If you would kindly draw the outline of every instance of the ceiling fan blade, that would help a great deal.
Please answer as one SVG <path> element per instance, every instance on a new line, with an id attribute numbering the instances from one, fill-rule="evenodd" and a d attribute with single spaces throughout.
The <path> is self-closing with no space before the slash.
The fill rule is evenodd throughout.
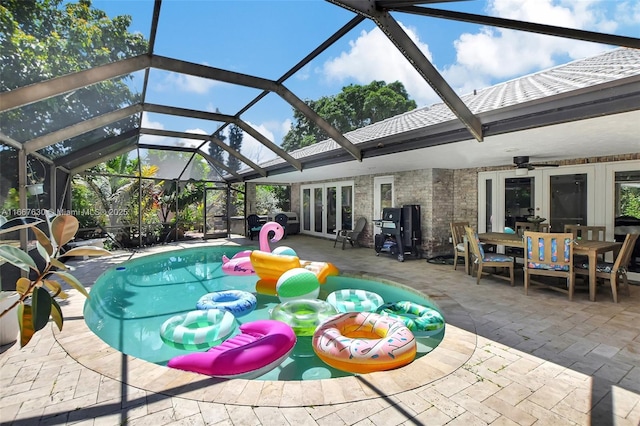
<path id="1" fill-rule="evenodd" d="M 533 163 L 529 163 L 527 164 L 531 167 L 559 167 L 559 165 L 557 164 L 551 164 Z"/>

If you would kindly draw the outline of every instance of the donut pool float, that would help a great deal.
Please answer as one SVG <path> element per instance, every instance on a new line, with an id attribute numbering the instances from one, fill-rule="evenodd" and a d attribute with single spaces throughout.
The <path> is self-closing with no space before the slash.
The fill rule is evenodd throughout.
<path id="1" fill-rule="evenodd" d="M 257 302 L 255 295 L 249 292 L 237 290 L 224 290 L 206 294 L 200 298 L 196 304 L 196 308 L 200 310 L 217 309 L 227 311 L 234 315 L 237 318 L 249 314 L 255 309 Z"/>
<path id="2" fill-rule="evenodd" d="M 409 329 L 401 322 L 379 314 L 367 312 L 348 312 L 334 316 L 319 326 L 313 335 L 312 344 L 314 351 L 319 358 L 330 366 L 343 371 L 354 373 L 366 373 L 393 369 L 408 364 L 414 360 L 417 350 L 415 337 Z"/>
<path id="3" fill-rule="evenodd" d="M 378 307 L 384 303 L 384 301 L 381 296 L 376 293 L 360 289 L 343 289 L 332 292 L 328 295 L 326 301 L 336 308 L 337 311 L 342 313 L 347 312 L 375 312 Z"/>
<path id="4" fill-rule="evenodd" d="M 329 303 L 318 299 L 299 299 L 284 302 L 275 306 L 271 313 L 271 319 L 281 321 L 291 326 L 297 336 L 312 336 L 317 327 L 328 318 L 338 314 L 337 310 Z"/>
<path id="5" fill-rule="evenodd" d="M 239 334 L 204 352 L 199 352 L 175 357 L 169 360 L 168 367 L 229 379 L 234 378 L 252 379 L 267 373 L 282 363 L 293 350 L 296 342 L 296 337 L 291 327 L 279 321 L 271 320 L 258 320 L 241 325 Z"/>
<path id="6" fill-rule="evenodd" d="M 434 309 L 427 307 L 408 301 L 400 301 L 393 303 L 388 303 L 381 306 L 377 309 L 377 313 L 384 315 L 403 322 L 416 336 L 426 336 L 436 334 L 444 328 L 445 324 L 444 319 L 440 313 Z"/>
<path id="7" fill-rule="evenodd" d="M 160 331 L 160 335 L 163 342 L 178 349 L 191 350 L 198 350 L 205 349 L 220 344 L 236 332 L 237 328 L 235 317 L 229 312 L 216 309 L 211 309 L 207 310 L 200 310 L 188 312 L 187 314 L 174 316 L 165 321 L 161 327 Z"/>

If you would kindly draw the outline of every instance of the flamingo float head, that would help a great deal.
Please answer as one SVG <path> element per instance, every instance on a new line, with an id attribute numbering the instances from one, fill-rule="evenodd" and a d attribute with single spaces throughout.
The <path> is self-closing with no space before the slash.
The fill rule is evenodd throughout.
<path id="1" fill-rule="evenodd" d="M 259 237 L 260 245 L 260 251 L 271 252 L 269 242 L 274 243 L 281 240 L 284 235 L 284 229 L 279 223 L 275 222 L 266 222 L 262 227 L 260 231 Z M 270 231 L 274 231 L 274 237 L 269 241 L 268 235 Z"/>

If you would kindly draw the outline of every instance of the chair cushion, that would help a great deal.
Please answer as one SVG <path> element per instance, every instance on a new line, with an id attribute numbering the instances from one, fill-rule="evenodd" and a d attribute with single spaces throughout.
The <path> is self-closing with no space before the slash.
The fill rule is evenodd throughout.
<path id="1" fill-rule="evenodd" d="M 479 239 L 477 232 L 474 233 L 474 234 L 476 241 L 477 241 L 480 254 L 480 255 L 483 259 L 485 258 L 485 254 L 483 246 Z"/>
<path id="2" fill-rule="evenodd" d="M 510 256 L 504 254 L 498 253 L 486 253 L 483 258 L 483 261 L 498 262 L 513 262 L 513 258 Z"/>
<path id="3" fill-rule="evenodd" d="M 263 226 L 258 226 L 256 227 L 251 227 L 250 230 L 253 231 L 260 231 L 262 227 Z"/>
<path id="4" fill-rule="evenodd" d="M 543 260 L 544 256 L 544 240 L 540 239 L 534 243 L 532 238 L 528 236 L 527 241 L 527 250 L 529 254 L 529 259 L 533 258 L 533 248 L 534 244 L 538 247 L 538 257 Z M 553 262 L 558 262 L 558 240 L 554 238 L 551 242 L 551 259 L 545 259 Z M 565 238 L 564 245 L 564 261 L 567 262 L 569 261 L 570 246 L 572 242 L 569 238 Z M 536 269 L 557 269 L 555 268 L 533 268 Z M 561 268 L 556 270 L 564 271 L 565 269 Z M 532 261 L 528 263 L 534 264 Z"/>
<path id="5" fill-rule="evenodd" d="M 527 267 L 529 269 L 542 269 L 546 270 L 565 271 L 569 271 L 569 265 L 562 265 L 534 263 L 535 262 L 528 262 Z"/>
<path id="6" fill-rule="evenodd" d="M 465 252 L 465 244 L 463 243 L 458 243 L 456 246 L 456 250 L 461 252 Z"/>
<path id="7" fill-rule="evenodd" d="M 609 262 L 598 262 L 596 265 L 596 272 L 609 273 L 613 271 L 614 264 Z M 575 264 L 575 267 L 581 269 L 589 269 L 589 261 L 584 261 L 579 263 Z M 626 273 L 626 268 L 620 268 L 620 273 Z"/>

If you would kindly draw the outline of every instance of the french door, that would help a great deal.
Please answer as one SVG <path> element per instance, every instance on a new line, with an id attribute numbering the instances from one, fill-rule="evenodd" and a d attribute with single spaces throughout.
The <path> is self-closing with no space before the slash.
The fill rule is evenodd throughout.
<path id="1" fill-rule="evenodd" d="M 516 175 L 515 171 L 480 172 L 478 176 L 478 231 L 483 232 L 503 232 L 506 228 L 515 229 L 515 223 L 533 216 L 545 217 L 551 226 L 551 232 L 562 232 L 566 224 L 594 225 L 604 221 L 603 212 L 596 212 L 596 169 L 591 165 L 553 168 L 540 168 L 529 171 L 526 176 Z"/>
<path id="2" fill-rule="evenodd" d="M 345 229 L 353 229 L 353 181 L 346 181 L 344 182 L 332 182 L 321 184 L 305 185 L 301 186 L 301 232 L 319 236 L 329 236 L 334 237 L 336 230 Z"/>

